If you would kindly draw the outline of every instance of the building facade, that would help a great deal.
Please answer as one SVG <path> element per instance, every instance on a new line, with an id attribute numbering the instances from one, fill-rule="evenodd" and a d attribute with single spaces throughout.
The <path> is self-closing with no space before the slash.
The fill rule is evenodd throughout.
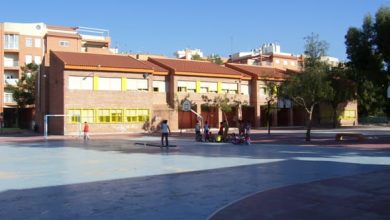
<path id="1" fill-rule="evenodd" d="M 43 115 L 58 115 L 48 117 L 48 131 L 52 134 L 74 134 L 80 132 L 80 124 L 86 121 L 90 123 L 91 133 L 119 133 L 149 131 L 157 130 L 160 122 L 164 119 L 168 121 L 172 130 L 193 128 L 197 120 L 208 121 L 212 128 L 217 128 L 222 120 L 227 120 L 231 126 L 236 126 L 239 120 L 250 121 L 254 127 L 265 126 L 265 109 L 267 102 L 267 82 L 281 83 L 289 78 L 286 69 L 242 64 L 226 64 L 222 66 L 210 62 L 162 58 L 150 58 L 146 60 L 138 60 L 126 55 L 111 55 L 54 51 L 50 55 L 50 66 L 42 92 L 46 98 L 43 105 L 48 107 L 39 111 L 38 121 L 41 131 L 44 126 Z M 298 126 L 305 125 L 306 119 L 304 110 L 294 105 L 288 100 L 275 100 L 277 104 L 272 113 L 272 126 Z M 342 124 L 356 124 L 356 102 L 343 107 L 344 112 L 341 120 Z M 232 107 L 230 112 L 222 112 L 215 100 L 228 98 Z M 324 111 L 316 111 L 314 121 L 321 125 L 326 123 L 330 115 Z M 185 100 L 189 100 L 192 104 L 192 112 L 181 111 L 181 103 Z"/>
<path id="2" fill-rule="evenodd" d="M 0 23 L 0 82 L 0 113 L 4 122 L 4 126 L 9 127 L 16 126 L 16 103 L 10 92 L 5 89 L 6 85 L 16 85 L 22 73 L 20 68 L 30 63 L 40 64 L 45 62 L 45 68 L 40 69 L 40 76 L 44 76 L 49 63 L 49 53 L 51 50 L 62 51 L 82 52 L 105 53 L 110 53 L 114 52 L 110 48 L 110 38 L 106 30 L 101 29 L 78 27 L 77 28 L 69 27 L 54 26 L 43 23 L 9 23 Z M 28 106 L 22 110 L 20 117 L 26 117 L 24 121 L 31 121 L 33 114 L 33 109 Z M 29 127 L 29 125 L 22 125 L 22 127 Z"/>

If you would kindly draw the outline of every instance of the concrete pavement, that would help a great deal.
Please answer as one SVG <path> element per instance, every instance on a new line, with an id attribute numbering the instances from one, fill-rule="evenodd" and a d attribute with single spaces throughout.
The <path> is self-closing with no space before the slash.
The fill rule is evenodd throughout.
<path id="1" fill-rule="evenodd" d="M 112 139 L 96 138 L 88 143 L 77 139 L 58 139 L 46 142 L 37 139 L 32 141 L 10 141 L 0 143 L 0 219 L 206 219 L 210 217 L 228 219 L 257 219 L 258 216 L 270 219 L 283 219 L 290 216 L 297 219 L 303 216 L 327 219 L 345 219 L 347 213 L 357 213 L 354 217 L 372 217 L 367 219 L 380 219 L 389 215 L 382 210 L 383 204 L 389 204 L 388 181 L 390 162 L 390 151 L 385 147 L 389 145 L 384 135 L 371 145 L 383 145 L 383 148 L 355 148 L 355 140 L 345 142 L 347 147 L 340 145 L 330 147 L 323 142 L 334 140 L 324 140 L 320 145 L 294 143 L 298 133 L 289 136 L 288 132 L 275 134 L 270 137 L 259 131 L 254 136 L 258 135 L 260 142 L 249 146 L 220 143 L 195 143 L 192 137 L 177 134 L 171 137 L 171 142 L 179 147 L 167 150 L 154 147 L 146 147 L 133 144 L 141 141 L 159 143 L 159 136 L 135 136 Z M 373 206 L 362 206 L 366 201 Z M 346 204 L 350 197 L 353 203 Z M 335 209 L 331 204 L 339 204 Z M 329 209 L 335 210 L 331 216 Z M 327 138 L 332 136 L 320 133 Z"/>

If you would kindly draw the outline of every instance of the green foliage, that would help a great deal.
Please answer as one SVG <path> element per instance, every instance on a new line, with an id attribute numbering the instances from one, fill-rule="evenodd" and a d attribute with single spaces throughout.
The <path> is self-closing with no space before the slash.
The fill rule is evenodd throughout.
<path id="1" fill-rule="evenodd" d="M 31 105 L 35 103 L 35 85 L 36 77 L 38 70 L 38 65 L 31 63 L 21 68 L 22 70 L 22 76 L 18 82 L 16 86 L 8 85 L 6 86 L 6 90 L 8 90 L 12 92 L 14 100 L 17 102 L 18 107 L 22 108 L 28 105 Z"/>
<path id="2" fill-rule="evenodd" d="M 304 54 L 306 55 L 305 62 L 305 66 L 308 67 L 313 67 L 317 65 L 320 60 L 321 57 L 326 55 L 326 53 L 329 47 L 329 44 L 325 41 L 319 39 L 319 35 L 317 34 L 311 33 L 310 35 L 304 38 L 306 43 L 305 44 L 305 49 Z"/>
<path id="3" fill-rule="evenodd" d="M 374 26 L 376 34 L 376 43 L 378 47 L 378 49 L 382 55 L 384 59 L 387 64 L 387 67 L 389 67 L 390 61 L 390 8 L 388 7 L 382 7 L 377 11 L 376 16 L 376 22 Z"/>
<path id="4" fill-rule="evenodd" d="M 208 55 L 207 60 L 208 60 L 216 64 L 220 65 L 224 64 L 224 63 L 221 58 L 218 54 L 213 54 L 209 56 Z"/>
<path id="5" fill-rule="evenodd" d="M 318 35 L 312 34 L 305 38 L 306 42 L 305 49 L 305 68 L 303 72 L 291 76 L 290 80 L 286 81 L 282 86 L 281 92 L 281 96 L 288 97 L 295 103 L 301 106 L 306 110 L 308 119 L 306 137 L 306 141 L 310 141 L 310 137 L 312 117 L 314 106 L 323 101 L 327 101 L 333 93 L 333 90 L 327 77 L 326 72 L 328 66 L 320 61 L 320 57 L 325 54 L 328 46 L 326 42 L 319 40 Z"/>
<path id="6" fill-rule="evenodd" d="M 329 95 L 329 102 L 333 109 L 333 127 L 337 127 L 337 121 L 341 113 L 338 109 L 339 105 L 345 104 L 349 101 L 356 99 L 356 83 L 348 78 L 352 70 L 342 65 L 337 66 L 339 67 L 329 67 L 327 75 L 329 81 L 332 88 L 332 92 L 330 97 Z"/>
<path id="7" fill-rule="evenodd" d="M 198 54 L 194 54 L 193 56 L 192 54 L 191 60 L 203 60 L 202 57 Z"/>
<path id="8" fill-rule="evenodd" d="M 349 62 L 347 64 L 352 70 L 350 75 L 351 79 L 355 81 L 357 85 L 357 94 L 359 115 L 362 116 L 376 115 L 386 111 L 390 114 L 389 108 L 386 103 L 386 91 L 389 81 L 390 72 L 389 71 L 390 25 L 390 9 L 383 7 L 378 10 L 376 17 L 375 24 L 370 14 L 365 17 L 361 28 L 352 27 L 348 31 L 345 37 Z"/>

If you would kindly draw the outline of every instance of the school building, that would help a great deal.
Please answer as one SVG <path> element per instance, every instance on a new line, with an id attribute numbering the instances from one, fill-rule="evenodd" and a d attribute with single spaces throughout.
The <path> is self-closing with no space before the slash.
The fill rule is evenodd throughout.
<path id="1" fill-rule="evenodd" d="M 269 67 L 240 64 L 226 64 L 222 66 L 210 62 L 163 58 L 150 58 L 146 60 L 139 60 L 126 55 L 116 55 L 51 51 L 49 70 L 47 71 L 45 84 L 40 88 L 44 98 L 36 105 L 36 109 L 39 127 L 42 132 L 44 124 L 44 115 L 58 115 L 48 117 L 48 128 L 49 134 L 73 134 L 79 132 L 81 124 L 86 121 L 90 123 L 91 133 L 119 133 L 149 131 L 157 130 L 161 120 L 167 119 L 172 130 L 184 128 L 193 128 L 197 119 L 196 113 L 181 111 L 181 103 L 187 99 L 192 103 L 192 109 L 213 127 L 217 127 L 222 120 L 227 120 L 231 126 L 236 126 L 238 119 L 251 121 L 252 126 L 259 127 L 265 125 L 265 109 L 267 93 L 265 83 L 269 81 L 282 82 L 288 78 L 287 70 Z M 304 125 L 306 117 L 304 110 L 294 105 L 288 100 L 277 100 L 277 108 L 273 109 L 272 120 L 273 126 L 287 126 Z M 342 118 L 342 125 L 356 124 L 357 118 L 357 104 L 353 102 L 345 106 Z M 331 122 L 330 111 L 323 111 L 326 107 L 316 109 L 314 122 L 321 125 Z M 231 111 L 224 113 L 216 105 L 215 99 L 230 99 Z"/>

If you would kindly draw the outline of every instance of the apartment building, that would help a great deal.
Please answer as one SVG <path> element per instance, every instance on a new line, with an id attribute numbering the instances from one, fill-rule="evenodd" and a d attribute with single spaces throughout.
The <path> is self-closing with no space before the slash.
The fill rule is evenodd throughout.
<path id="1" fill-rule="evenodd" d="M 93 133 L 122 133 L 155 130 L 162 119 L 168 119 L 171 129 L 193 128 L 199 115 L 212 126 L 217 127 L 222 120 L 226 120 L 234 127 L 239 119 L 251 121 L 253 126 L 265 126 L 265 109 L 267 93 L 265 83 L 271 81 L 280 83 L 288 79 L 287 71 L 279 68 L 248 65 L 242 64 L 228 64 L 221 66 L 210 62 L 163 58 L 150 58 L 146 60 L 138 60 L 126 55 L 112 55 L 55 51 L 50 53 L 50 70 L 47 76 L 47 85 L 42 92 L 47 98 L 44 104 L 49 106 L 45 111 L 37 111 L 42 119 L 44 115 L 60 115 L 58 116 L 49 116 L 48 125 L 48 132 L 54 134 L 73 134 L 80 131 L 80 123 L 85 121 L 89 122 Z M 289 100 L 277 100 L 278 109 L 273 112 L 273 126 L 280 126 L 305 125 L 305 110 L 293 105 Z M 213 105 L 213 100 L 217 97 L 229 97 L 232 101 L 232 111 L 225 114 Z M 356 105 L 351 104 L 345 107 L 342 123 L 356 123 Z M 191 100 L 193 112 L 183 112 L 180 107 L 184 99 Z M 330 111 L 317 111 L 315 120 L 325 122 L 327 115 Z M 38 120 L 39 126 L 43 129 L 43 120 Z M 320 108 L 325 109 L 325 105 Z"/>
<path id="2" fill-rule="evenodd" d="M 289 53 L 281 52 L 280 45 L 276 43 L 270 43 L 268 44 L 263 44 L 259 49 L 255 49 L 249 52 L 239 52 L 231 55 L 228 63 L 248 64 L 249 65 L 265 66 L 295 71 L 301 71 L 303 67 L 304 59 L 303 55 L 296 55 Z"/>
<path id="3" fill-rule="evenodd" d="M 4 126 L 9 127 L 16 126 L 16 103 L 10 92 L 5 90 L 5 85 L 15 85 L 21 76 L 21 67 L 29 63 L 35 63 L 39 65 L 45 61 L 45 68 L 40 68 L 39 81 L 38 85 L 43 83 L 49 62 L 48 54 L 51 50 L 62 51 L 104 53 L 111 53 L 116 52 L 110 48 L 110 38 L 107 30 L 82 27 L 65 27 L 48 25 L 44 23 L 12 23 L 6 22 L 0 24 L 0 84 L 0 114 L 4 122 Z M 19 116 L 25 121 L 31 122 L 34 112 L 32 106 L 27 106 L 27 109 L 22 109 Z M 30 126 L 27 124 L 20 124 L 25 127 Z M 41 95 L 37 93 L 37 98 Z"/>

